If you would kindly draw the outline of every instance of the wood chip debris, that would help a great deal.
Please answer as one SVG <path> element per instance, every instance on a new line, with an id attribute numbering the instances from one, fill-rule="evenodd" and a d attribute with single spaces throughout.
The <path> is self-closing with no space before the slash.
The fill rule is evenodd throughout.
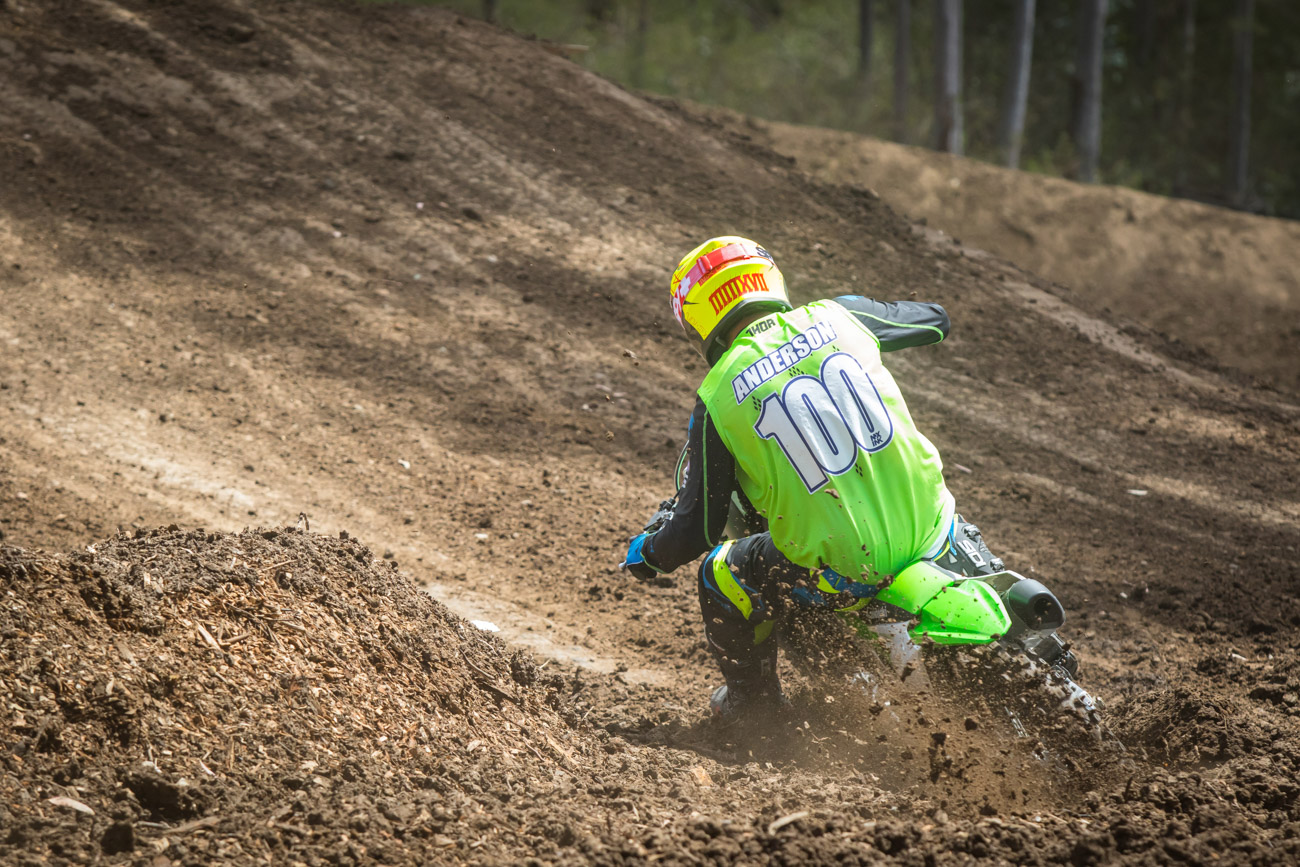
<path id="1" fill-rule="evenodd" d="M 163 833 L 169 835 L 181 835 L 204 828 L 215 826 L 221 821 L 220 817 L 214 815 L 210 815 L 194 820 L 190 821 L 164 831 Z"/>
<path id="2" fill-rule="evenodd" d="M 196 621 L 195 624 L 198 632 L 204 641 L 219 652 L 224 651 L 222 647 L 205 627 L 202 623 Z"/>
<path id="3" fill-rule="evenodd" d="M 712 787 L 714 784 L 708 772 L 701 766 L 696 766 L 691 769 L 690 773 L 697 784 L 702 787 Z"/>
<path id="4" fill-rule="evenodd" d="M 809 811 L 802 810 L 788 814 L 773 821 L 767 827 L 767 831 L 768 835 L 774 835 L 781 829 L 810 815 Z"/>
<path id="5" fill-rule="evenodd" d="M 69 808 L 88 815 L 94 815 L 94 810 L 90 807 L 82 802 L 66 796 L 57 796 L 46 799 L 51 804 L 57 806 Z"/>

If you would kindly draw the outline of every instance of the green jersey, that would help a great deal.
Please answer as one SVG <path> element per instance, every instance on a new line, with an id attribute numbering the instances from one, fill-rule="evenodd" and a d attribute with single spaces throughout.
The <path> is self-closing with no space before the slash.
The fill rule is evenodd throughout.
<path id="1" fill-rule="evenodd" d="M 933 552 L 942 542 L 954 515 L 953 499 L 945 485 L 938 451 L 916 428 L 896 383 L 881 362 L 880 343 L 876 336 L 836 302 L 824 301 L 759 319 L 740 333 L 697 391 L 736 464 L 736 479 L 749 500 L 766 517 L 774 544 L 789 560 L 813 570 L 826 565 L 849 580 L 875 583 Z"/>

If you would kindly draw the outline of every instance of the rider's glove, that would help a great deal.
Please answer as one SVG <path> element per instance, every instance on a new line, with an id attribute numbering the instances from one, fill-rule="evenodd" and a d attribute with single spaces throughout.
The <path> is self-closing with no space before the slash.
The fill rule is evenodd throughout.
<path id="1" fill-rule="evenodd" d="M 645 561 L 643 549 L 651 534 L 643 532 L 630 540 L 629 549 L 624 561 L 619 568 L 630 573 L 640 581 L 650 581 L 660 573 Z"/>

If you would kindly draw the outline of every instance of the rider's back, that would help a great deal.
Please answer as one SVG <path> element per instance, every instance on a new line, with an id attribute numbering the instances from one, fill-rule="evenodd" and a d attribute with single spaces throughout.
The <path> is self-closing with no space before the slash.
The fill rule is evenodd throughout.
<path id="1" fill-rule="evenodd" d="M 896 383 L 881 362 L 879 340 L 836 302 L 820 301 L 787 312 L 771 314 L 745 327 L 703 382 L 698 391 L 737 465 L 738 482 L 754 506 L 767 517 L 774 544 L 792 561 L 808 568 L 827 566 L 851 580 L 875 583 L 924 556 L 941 541 L 952 519 L 953 501 L 944 483 L 939 452 L 916 428 Z"/>

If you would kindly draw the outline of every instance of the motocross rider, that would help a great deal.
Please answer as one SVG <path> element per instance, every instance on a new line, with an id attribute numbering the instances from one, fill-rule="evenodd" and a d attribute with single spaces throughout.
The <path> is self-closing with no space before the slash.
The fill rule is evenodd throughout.
<path id="1" fill-rule="evenodd" d="M 940 305 L 913 301 L 883 302 L 851 294 L 794 308 L 789 302 L 783 278 L 769 252 L 749 239 L 727 235 L 706 241 L 682 258 L 670 280 L 671 304 L 677 320 L 711 367 L 698 390 L 679 473 L 680 492 L 647 530 L 632 538 L 623 567 L 642 581 L 672 571 L 708 550 L 697 580 L 707 640 L 725 679 L 709 702 L 714 714 L 732 718 L 784 701 L 777 675 L 774 627 L 789 598 L 840 610 L 864 607 L 880 584 L 919 559 L 949 560 L 962 552 L 965 565 L 997 564 L 973 526 L 961 522 L 943 478 L 939 453 L 915 426 L 894 379 L 882 364 L 880 353 L 941 342 L 949 332 L 949 317 Z M 723 541 L 732 499 L 758 519 L 751 535 Z"/>

